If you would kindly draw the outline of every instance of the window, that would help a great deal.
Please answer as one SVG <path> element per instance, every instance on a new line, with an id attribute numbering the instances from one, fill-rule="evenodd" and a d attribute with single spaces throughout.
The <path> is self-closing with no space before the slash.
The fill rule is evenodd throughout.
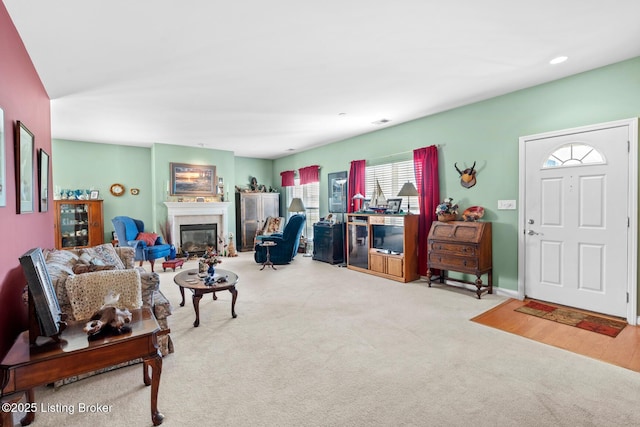
<path id="1" fill-rule="evenodd" d="M 379 184 L 385 199 L 396 198 L 402 187 L 407 181 L 411 182 L 415 185 L 414 165 L 412 160 L 396 162 L 366 167 L 365 178 L 366 198 L 371 199 L 376 186 L 376 182 Z M 411 197 L 410 204 L 412 212 L 419 213 L 419 210 L 417 197 Z M 406 211 L 407 201 L 408 197 L 402 197 L 402 209 Z"/>
<path id="2" fill-rule="evenodd" d="M 295 179 L 295 186 L 286 187 L 287 196 L 286 205 L 287 210 L 293 198 L 297 197 L 301 198 L 305 207 L 306 221 L 304 235 L 308 240 L 313 240 L 313 224 L 319 221 L 319 182 L 302 185 L 299 184 L 299 179 Z M 287 218 L 294 214 L 294 212 L 287 212 Z"/>
<path id="3" fill-rule="evenodd" d="M 574 143 L 570 143 L 557 148 L 548 158 L 544 163 L 543 168 L 549 168 L 571 166 L 577 166 L 587 164 L 601 164 L 605 163 L 603 155 L 594 148 L 586 144 Z"/>

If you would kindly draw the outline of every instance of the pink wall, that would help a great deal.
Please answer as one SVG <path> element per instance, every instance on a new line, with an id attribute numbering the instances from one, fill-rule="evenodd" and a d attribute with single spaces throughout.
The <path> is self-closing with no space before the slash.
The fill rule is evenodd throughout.
<path id="1" fill-rule="evenodd" d="M 17 258 L 33 247 L 50 248 L 54 246 L 52 200 L 49 205 L 49 211 L 45 213 L 38 212 L 37 193 L 34 193 L 35 208 L 33 213 L 16 214 L 16 185 L 14 159 L 15 124 L 18 120 L 24 123 L 35 136 L 33 191 L 37 191 L 37 152 L 41 147 L 51 156 L 50 100 L 34 67 L 19 35 L 8 14 L 4 4 L 0 1 L 0 50 L 2 57 L 0 64 L 0 107 L 4 112 L 5 150 L 4 157 L 6 172 L 6 206 L 0 208 L 0 358 L 6 352 L 19 332 L 27 328 L 26 308 L 22 302 L 22 289 L 27 284 Z M 49 177 L 49 194 L 52 194 L 51 171 Z"/>

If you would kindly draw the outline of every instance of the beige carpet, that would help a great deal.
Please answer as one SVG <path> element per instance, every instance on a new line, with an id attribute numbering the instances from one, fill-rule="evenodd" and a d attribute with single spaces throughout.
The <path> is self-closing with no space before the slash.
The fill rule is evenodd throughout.
<path id="1" fill-rule="evenodd" d="M 179 293 L 172 281 L 173 272 L 162 273 L 161 287 L 175 306 L 170 322 L 176 353 L 165 358 L 158 404 L 168 426 L 520 426 L 640 426 L 638 403 L 640 374 L 469 321 L 475 316 L 506 300 L 500 296 L 486 295 L 479 301 L 472 293 L 445 286 L 428 287 L 424 281 L 401 284 L 298 256 L 291 265 L 260 271 L 249 252 L 220 265 L 238 272 L 240 278 L 236 320 L 230 317 L 230 293 L 221 293 L 217 302 L 208 296 L 201 301 L 201 327 L 193 328 L 194 312 L 189 298 L 185 307 L 178 307 Z M 34 426 L 150 426 L 149 389 L 142 385 L 141 366 L 133 366 L 68 385 L 56 391 L 44 388 L 35 391 L 39 402 L 72 406 L 77 412 L 37 413 Z M 79 403 L 112 405 L 110 414 L 77 413 Z"/>

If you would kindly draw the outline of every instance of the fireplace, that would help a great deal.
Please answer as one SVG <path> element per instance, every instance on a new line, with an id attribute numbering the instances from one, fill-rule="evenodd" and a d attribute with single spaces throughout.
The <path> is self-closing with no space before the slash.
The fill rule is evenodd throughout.
<path id="1" fill-rule="evenodd" d="M 194 255 L 199 256 L 203 255 L 207 247 L 210 246 L 217 248 L 217 224 L 213 223 L 209 223 L 207 224 L 186 224 L 180 225 L 180 231 L 181 253 L 187 253 L 190 255 Z"/>
<path id="2" fill-rule="evenodd" d="M 229 237 L 228 214 L 231 202 L 164 202 L 167 208 L 167 218 L 171 225 L 171 235 L 173 239 L 173 243 L 180 252 L 182 245 L 181 226 L 188 225 L 215 224 L 217 229 L 212 235 L 216 237 L 213 242 L 219 253 L 224 249 L 217 240 L 218 235 L 227 241 Z"/>

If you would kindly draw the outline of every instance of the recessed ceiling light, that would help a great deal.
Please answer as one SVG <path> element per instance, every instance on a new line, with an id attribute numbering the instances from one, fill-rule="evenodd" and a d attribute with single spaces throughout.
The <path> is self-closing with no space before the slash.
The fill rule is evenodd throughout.
<path id="1" fill-rule="evenodd" d="M 564 62 L 569 58 L 566 56 L 559 56 L 557 57 L 552 59 L 549 63 L 553 65 L 559 64 Z"/>
<path id="2" fill-rule="evenodd" d="M 285 151 L 295 151 L 295 148 L 289 148 Z"/>
<path id="3" fill-rule="evenodd" d="M 386 118 L 382 118 L 382 119 L 372 122 L 372 124 L 376 125 L 380 125 L 385 124 L 390 122 L 391 120 Z"/>

